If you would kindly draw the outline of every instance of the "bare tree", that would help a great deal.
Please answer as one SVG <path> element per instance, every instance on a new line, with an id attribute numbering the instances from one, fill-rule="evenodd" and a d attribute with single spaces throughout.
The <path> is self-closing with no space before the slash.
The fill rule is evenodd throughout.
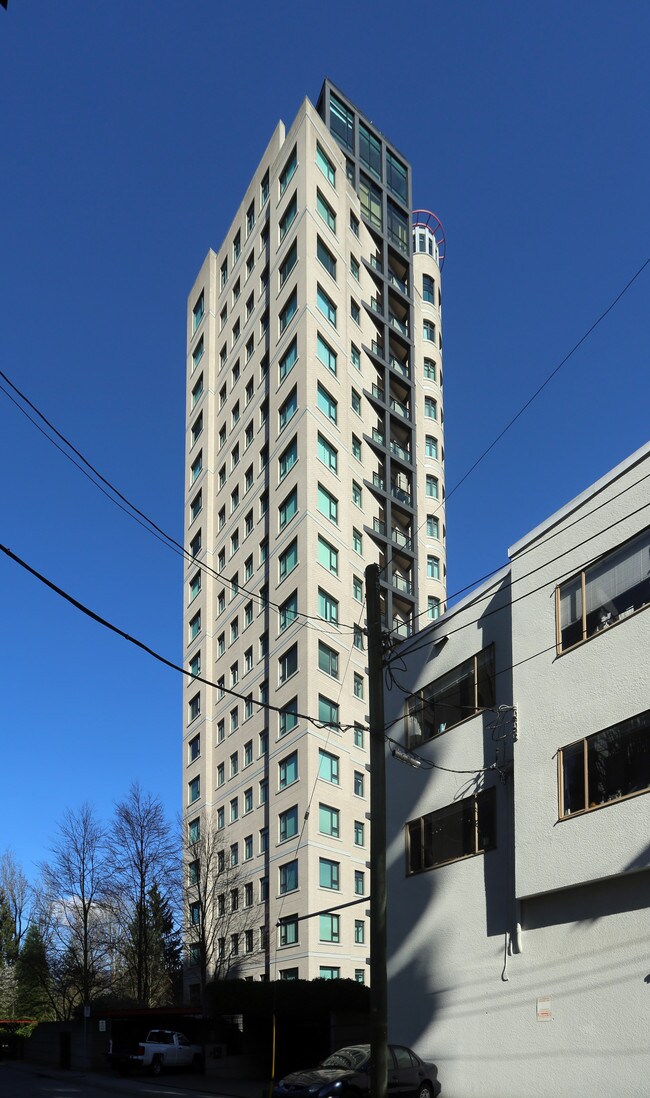
<path id="1" fill-rule="evenodd" d="M 175 835 L 165 816 L 161 802 L 134 783 L 127 798 L 116 805 L 114 821 L 109 836 L 110 902 L 117 929 L 117 948 L 121 954 L 127 990 L 139 1005 L 148 1007 L 168 1004 L 173 998 L 173 928 L 171 924 L 177 907 L 180 855 Z M 170 962 L 165 970 L 165 956 Z"/>
<path id="2" fill-rule="evenodd" d="M 208 980 L 224 978 L 240 971 L 243 954 L 250 951 L 247 944 L 251 941 L 253 921 L 253 882 L 245 881 L 239 866 L 236 848 L 226 848 L 221 831 L 215 827 L 213 818 L 207 810 L 189 826 L 184 845 L 183 923 L 190 970 L 198 976 L 201 1004 L 205 1004 L 205 991 Z"/>
<path id="3" fill-rule="evenodd" d="M 13 925 L 13 934 L 17 951 L 19 951 L 26 931 L 30 892 L 29 882 L 11 850 L 5 850 L 0 859 L 0 893 L 9 912 Z"/>
<path id="4" fill-rule="evenodd" d="M 104 830 L 87 803 L 77 811 L 67 810 L 58 826 L 57 838 L 51 850 L 52 859 L 41 866 L 43 887 L 40 903 L 44 939 L 49 946 L 52 970 L 59 986 L 62 1004 L 56 1013 L 67 1015 L 76 1005 L 89 1003 L 106 988 L 108 981 L 106 918 L 106 851 Z"/>

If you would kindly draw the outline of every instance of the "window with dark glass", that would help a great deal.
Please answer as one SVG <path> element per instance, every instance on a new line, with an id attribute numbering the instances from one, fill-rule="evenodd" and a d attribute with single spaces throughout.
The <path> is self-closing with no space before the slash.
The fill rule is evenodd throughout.
<path id="1" fill-rule="evenodd" d="M 364 123 L 359 121 L 359 158 L 361 162 L 374 177 L 381 181 L 382 175 L 381 152 L 381 146 L 380 142 L 375 135 L 371 133 Z"/>
<path id="2" fill-rule="evenodd" d="M 558 772 L 560 791 L 560 816 L 564 817 L 588 811 L 635 794 L 650 791 L 650 710 L 573 743 L 559 751 Z"/>
<path id="3" fill-rule="evenodd" d="M 418 818 L 407 823 L 407 874 L 414 874 L 478 854 L 496 847 L 496 802 L 495 789 L 491 788 Z"/>
<path id="4" fill-rule="evenodd" d="M 336 96 L 330 93 L 330 131 L 337 141 L 345 148 L 354 151 L 354 115 Z"/>
<path id="5" fill-rule="evenodd" d="M 407 702 L 407 742 L 410 747 L 416 746 L 440 734 L 469 717 L 495 704 L 494 647 L 489 646 L 451 670 L 423 689 L 410 696 Z"/>

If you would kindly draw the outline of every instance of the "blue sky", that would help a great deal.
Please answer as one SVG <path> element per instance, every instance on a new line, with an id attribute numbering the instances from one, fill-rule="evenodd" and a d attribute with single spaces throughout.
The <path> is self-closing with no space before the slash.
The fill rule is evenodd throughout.
<path id="1" fill-rule="evenodd" d="M 12 0 L 0 14 L 0 358 L 1 368 L 110 480 L 172 536 L 182 541 L 185 299 L 207 249 L 218 246 L 277 121 L 291 122 L 305 94 L 315 102 L 325 75 L 330 76 L 409 158 L 414 168 L 414 203 L 441 216 L 448 240 L 443 278 L 447 484 L 449 490 L 648 257 L 648 5 L 640 2 L 447 3 L 340 2 L 227 5 L 216 0 L 115 0 L 111 4 L 64 0 Z M 162 799 L 171 818 L 180 807 L 181 678 L 86 619 L 3 556 L 0 560 L 1 725 L 6 763 L 0 771 L 0 849 L 10 845 L 32 877 L 63 811 L 89 799 L 104 818 L 134 779 Z M 650 266 L 528 411 L 448 502 L 448 587 L 451 593 L 504 562 L 507 546 L 649 439 L 647 332 Z M 180 559 L 118 510 L 43 438 L 0 391 L 0 541 L 99 613 L 174 660 L 181 660 L 182 571 Z"/>

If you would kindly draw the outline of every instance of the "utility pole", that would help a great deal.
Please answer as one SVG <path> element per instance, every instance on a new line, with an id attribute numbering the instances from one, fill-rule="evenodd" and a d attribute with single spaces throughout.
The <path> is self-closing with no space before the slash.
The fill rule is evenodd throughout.
<path id="1" fill-rule="evenodd" d="M 370 563 L 365 570 L 368 640 L 370 742 L 370 804 L 371 808 L 370 829 L 370 921 L 371 1087 L 372 1098 L 386 1098 L 388 1063 L 387 1026 L 386 847 L 386 809 L 383 656 L 379 573 L 379 565 Z"/>

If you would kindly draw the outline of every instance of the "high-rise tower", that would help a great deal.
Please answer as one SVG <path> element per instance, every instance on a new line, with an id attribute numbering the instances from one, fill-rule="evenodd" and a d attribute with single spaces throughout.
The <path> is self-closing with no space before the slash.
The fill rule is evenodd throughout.
<path id="1" fill-rule="evenodd" d="M 441 303 L 442 231 L 435 215 L 412 210 L 410 165 L 328 80 L 315 107 L 306 99 L 288 132 L 279 122 L 218 253 L 210 250 L 189 297 L 188 312 L 185 640 L 188 669 L 217 687 L 189 680 L 185 695 L 184 811 L 190 836 L 216 834 L 224 888 L 213 915 L 219 922 L 211 968 L 253 978 L 346 977 L 367 980 L 368 905 L 352 903 L 369 894 L 369 807 L 364 571 L 367 562 L 380 562 L 385 626 L 397 641 L 445 608 L 445 571 Z M 196 903 L 188 922 L 189 986 L 196 988 L 198 920 L 210 918 Z"/>

